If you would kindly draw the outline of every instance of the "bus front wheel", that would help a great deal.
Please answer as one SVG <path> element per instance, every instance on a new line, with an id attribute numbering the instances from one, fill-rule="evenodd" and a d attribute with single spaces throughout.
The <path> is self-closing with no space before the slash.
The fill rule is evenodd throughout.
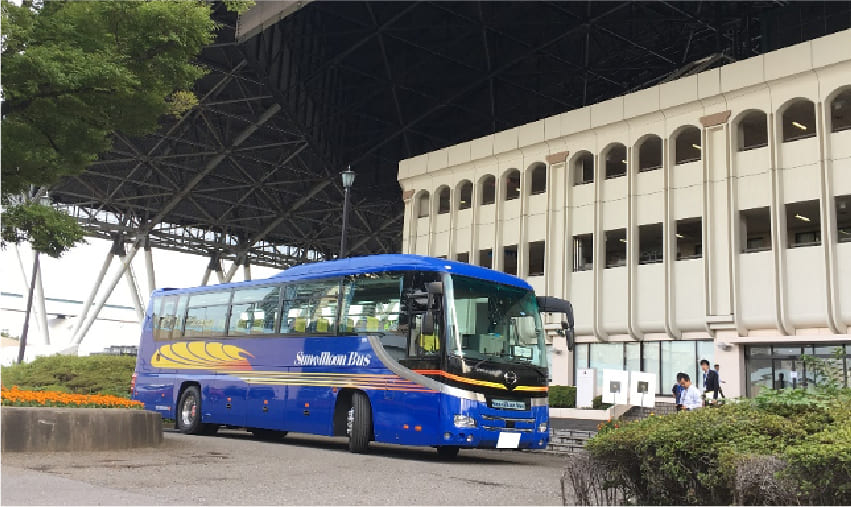
<path id="1" fill-rule="evenodd" d="M 351 404 L 347 419 L 347 428 L 349 436 L 349 448 L 351 452 L 358 453 L 365 453 L 368 449 L 369 444 L 372 434 L 372 417 L 371 408 L 368 397 L 363 392 L 356 392 L 352 394 Z"/>
<path id="2" fill-rule="evenodd" d="M 193 385 L 187 387 L 181 395 L 178 405 L 177 422 L 177 426 L 180 431 L 186 434 L 196 434 L 202 432 L 201 415 L 201 394 L 198 386 Z"/>

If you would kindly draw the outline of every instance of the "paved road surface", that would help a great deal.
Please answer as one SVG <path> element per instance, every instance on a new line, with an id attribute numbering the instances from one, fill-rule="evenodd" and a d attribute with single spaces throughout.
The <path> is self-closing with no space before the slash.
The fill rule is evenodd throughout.
<path id="1" fill-rule="evenodd" d="M 361 505 L 435 504 L 443 505 L 560 505 L 561 457 L 533 452 L 462 450 L 457 460 L 439 460 L 434 449 L 373 445 L 369 455 L 355 455 L 348 452 L 345 439 L 292 435 L 279 442 L 266 442 L 254 439 L 247 433 L 227 430 L 214 437 L 166 433 L 165 442 L 161 448 L 114 452 L 82 453 L 2 453 L 2 505 L 153 505 L 178 504 L 275 505 L 290 504 Z"/>

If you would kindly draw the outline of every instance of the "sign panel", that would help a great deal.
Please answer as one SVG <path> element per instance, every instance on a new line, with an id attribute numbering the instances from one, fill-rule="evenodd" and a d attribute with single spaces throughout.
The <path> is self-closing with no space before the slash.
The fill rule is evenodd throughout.
<path id="1" fill-rule="evenodd" d="M 591 408 L 593 405 L 593 399 L 596 395 L 596 369 L 590 368 L 592 369 L 581 369 L 577 371 L 577 375 L 576 384 L 577 388 L 576 399 L 576 408 Z"/>
<path id="2" fill-rule="evenodd" d="M 655 394 L 657 391 L 657 378 L 656 374 L 637 371 L 632 371 L 630 374 L 630 405 L 639 406 L 650 408 L 655 408 L 656 399 Z"/>
<path id="3" fill-rule="evenodd" d="M 620 404 L 629 404 L 629 372 L 621 370 L 608 370 L 603 370 L 603 389 L 602 400 L 605 403 Z"/>

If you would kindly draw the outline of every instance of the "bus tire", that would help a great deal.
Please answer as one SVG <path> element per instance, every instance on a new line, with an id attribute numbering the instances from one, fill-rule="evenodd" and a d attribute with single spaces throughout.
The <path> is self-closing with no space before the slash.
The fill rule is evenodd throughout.
<path id="1" fill-rule="evenodd" d="M 177 409 L 176 420 L 177 429 L 186 434 L 196 434 L 201 433 L 203 426 L 201 422 L 201 395 L 200 388 L 195 385 L 189 385 L 181 394 Z"/>
<path id="2" fill-rule="evenodd" d="M 349 434 L 349 448 L 352 453 L 363 453 L 367 452 L 372 433 L 372 417 L 371 408 L 368 397 L 363 392 L 356 392 L 352 394 L 348 425 L 350 425 Z"/>
<path id="3" fill-rule="evenodd" d="M 440 458 L 447 459 L 452 459 L 457 457 L 459 453 L 460 448 L 457 446 L 437 446 L 437 453 Z"/>

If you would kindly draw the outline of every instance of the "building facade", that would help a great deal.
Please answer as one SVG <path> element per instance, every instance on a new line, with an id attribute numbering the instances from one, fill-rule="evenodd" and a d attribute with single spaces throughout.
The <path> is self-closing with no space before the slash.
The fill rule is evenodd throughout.
<path id="1" fill-rule="evenodd" d="M 851 29 L 399 162 L 399 180 L 405 202 L 403 252 L 461 260 L 525 277 L 538 294 L 569 298 L 575 307 L 577 345 L 569 352 L 554 316 L 546 316 L 551 342 L 551 374 L 554 384 L 573 384 L 576 368 L 594 367 L 649 371 L 659 374 L 660 395 L 669 392 L 678 371 L 696 375 L 700 358 L 718 364 L 726 395 L 752 395 L 766 387 L 805 387 L 815 380 L 801 360 L 802 353 L 830 357 L 839 346 L 845 356 L 834 364 L 851 377 L 851 78 Z"/>

